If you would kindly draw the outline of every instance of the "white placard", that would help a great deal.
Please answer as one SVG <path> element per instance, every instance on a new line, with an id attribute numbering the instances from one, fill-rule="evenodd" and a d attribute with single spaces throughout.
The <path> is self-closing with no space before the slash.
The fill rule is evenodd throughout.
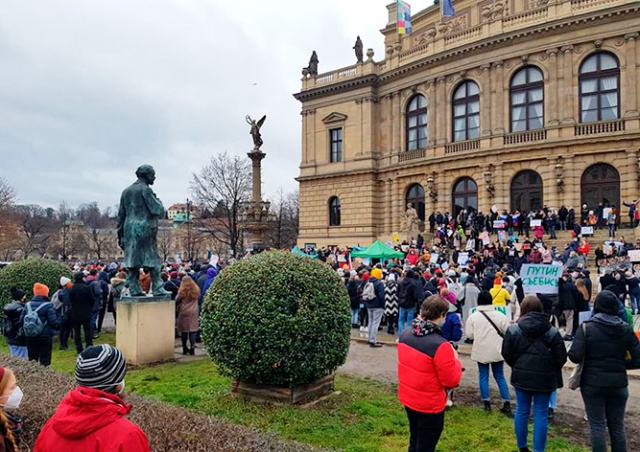
<path id="1" fill-rule="evenodd" d="M 542 220 L 538 219 L 532 219 L 530 222 L 530 227 L 542 226 Z"/>
<path id="2" fill-rule="evenodd" d="M 465 252 L 460 252 L 458 255 L 458 264 L 461 265 L 465 265 L 467 262 L 469 258 L 469 253 Z"/>
<path id="3" fill-rule="evenodd" d="M 594 234 L 594 230 L 593 226 L 584 226 L 582 227 L 581 228 L 581 235 L 592 235 Z"/>
<path id="4" fill-rule="evenodd" d="M 639 262 L 640 262 L 640 250 L 628 250 L 628 256 L 630 260 L 632 263 Z"/>
<path id="5" fill-rule="evenodd" d="M 583 312 L 579 312 L 579 324 L 581 324 L 585 321 L 590 319 L 592 314 L 592 312 L 590 311 L 581 311 Z"/>
<path id="6" fill-rule="evenodd" d="M 439 256 L 440 255 L 436 253 L 432 253 L 430 257 L 430 263 L 435 264 L 437 263 Z"/>
<path id="7" fill-rule="evenodd" d="M 524 293 L 558 294 L 558 283 L 563 271 L 563 266 L 539 264 L 523 264 L 520 274 L 523 286 Z"/>
<path id="8" fill-rule="evenodd" d="M 507 306 L 492 306 L 492 307 L 494 311 L 498 311 L 505 315 L 510 322 L 512 319 L 512 315 L 511 308 L 508 304 Z M 477 312 L 477 308 L 476 307 L 469 309 L 469 315 L 473 314 L 473 313 Z"/>

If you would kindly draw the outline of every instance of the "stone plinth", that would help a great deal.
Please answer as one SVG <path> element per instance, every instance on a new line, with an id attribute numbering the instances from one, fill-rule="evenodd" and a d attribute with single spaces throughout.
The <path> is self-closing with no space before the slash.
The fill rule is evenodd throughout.
<path id="1" fill-rule="evenodd" d="M 174 359 L 175 303 L 168 297 L 126 297 L 120 300 L 117 305 L 116 345 L 124 354 L 128 364 L 139 365 Z"/>
<path id="2" fill-rule="evenodd" d="M 231 385 L 231 393 L 240 397 L 253 402 L 266 402 L 278 404 L 296 404 L 313 400 L 333 392 L 334 388 L 335 373 L 319 379 L 310 384 L 299 385 L 294 388 L 289 388 L 266 385 L 259 385 L 248 383 L 233 379 Z"/>

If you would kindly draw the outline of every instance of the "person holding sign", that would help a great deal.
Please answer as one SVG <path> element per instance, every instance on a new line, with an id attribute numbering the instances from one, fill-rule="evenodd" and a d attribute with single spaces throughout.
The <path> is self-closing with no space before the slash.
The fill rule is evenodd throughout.
<path id="1" fill-rule="evenodd" d="M 470 358 L 478 363 L 480 392 L 485 411 L 491 411 L 489 383 L 489 368 L 493 373 L 494 378 L 498 386 L 503 405 L 500 411 L 506 414 L 511 414 L 510 396 L 508 386 L 504 374 L 504 361 L 501 353 L 503 336 L 509 325 L 506 315 L 494 309 L 492 305 L 492 296 L 488 291 L 482 290 L 478 296 L 478 309 L 469 318 L 466 323 L 465 332 L 466 337 L 474 341 Z"/>
<path id="2" fill-rule="evenodd" d="M 507 363 L 512 368 L 511 383 L 515 390 L 517 400 L 514 421 L 517 446 L 521 452 L 528 451 L 528 421 L 533 403 L 533 418 L 533 451 L 545 451 L 548 428 L 548 410 L 551 394 L 558 388 L 563 386 L 562 369 L 567 360 L 567 354 L 565 346 L 558 330 L 550 325 L 548 316 L 543 313 L 543 305 L 536 295 L 526 295 L 521 305 L 521 316 L 517 323 L 510 326 L 505 334 L 502 349 L 502 355 Z"/>

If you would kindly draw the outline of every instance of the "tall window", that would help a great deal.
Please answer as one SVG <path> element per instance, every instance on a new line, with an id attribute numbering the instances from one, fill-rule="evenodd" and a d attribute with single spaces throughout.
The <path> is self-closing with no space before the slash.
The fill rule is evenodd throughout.
<path id="1" fill-rule="evenodd" d="M 478 138 L 480 129 L 480 114 L 479 116 L 480 106 L 479 87 L 474 81 L 465 81 L 455 90 L 453 98 L 453 137 L 454 141 L 463 141 Z"/>
<path id="2" fill-rule="evenodd" d="M 581 122 L 592 122 L 618 119 L 620 117 L 619 106 L 620 101 L 619 82 L 620 75 L 619 62 L 615 56 L 606 52 L 600 52 L 592 55 L 584 61 L 580 68 L 580 102 Z"/>
<path id="3" fill-rule="evenodd" d="M 341 206 L 340 201 L 338 197 L 332 197 L 329 201 L 329 226 L 340 226 L 341 222 Z"/>
<path id="4" fill-rule="evenodd" d="M 426 98 L 422 95 L 417 95 L 412 98 L 407 107 L 406 116 L 407 150 L 409 151 L 426 148 L 427 142 L 427 107 Z"/>
<path id="5" fill-rule="evenodd" d="M 343 146 L 343 128 L 337 128 L 329 130 L 330 138 L 330 163 L 338 162 L 342 162 Z"/>
<path id="6" fill-rule="evenodd" d="M 512 80 L 510 89 L 511 111 L 511 132 L 518 132 L 543 128 L 544 118 L 543 120 L 544 88 L 543 75 L 540 69 L 533 66 L 529 66 L 522 69 L 515 74 Z"/>
<path id="7" fill-rule="evenodd" d="M 478 187 L 476 182 L 472 179 L 468 177 L 463 177 L 454 184 L 452 195 L 452 207 L 454 218 L 457 218 L 461 211 L 465 211 L 468 213 L 477 212 L 478 208 Z"/>

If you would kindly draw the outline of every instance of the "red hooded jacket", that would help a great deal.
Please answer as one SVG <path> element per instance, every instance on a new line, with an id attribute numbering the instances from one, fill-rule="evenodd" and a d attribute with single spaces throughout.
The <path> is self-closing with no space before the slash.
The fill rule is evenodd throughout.
<path id="1" fill-rule="evenodd" d="M 132 406 L 124 404 L 119 396 L 95 389 L 83 387 L 77 387 L 69 392 L 61 401 L 54 414 L 47 422 L 41 431 L 35 443 L 34 452 L 50 452 L 54 451 L 77 452 L 150 452 L 150 447 L 146 435 L 139 427 L 124 417 L 131 410 Z"/>
<path id="2" fill-rule="evenodd" d="M 400 402 L 405 406 L 415 411 L 434 414 L 442 412 L 446 406 L 446 389 L 451 389 L 459 385 L 462 374 L 461 362 L 456 359 L 452 345 L 442 337 L 440 328 L 430 322 L 426 322 L 416 319 L 410 328 L 406 328 L 400 336 L 397 349 L 398 355 L 398 394 Z"/>

